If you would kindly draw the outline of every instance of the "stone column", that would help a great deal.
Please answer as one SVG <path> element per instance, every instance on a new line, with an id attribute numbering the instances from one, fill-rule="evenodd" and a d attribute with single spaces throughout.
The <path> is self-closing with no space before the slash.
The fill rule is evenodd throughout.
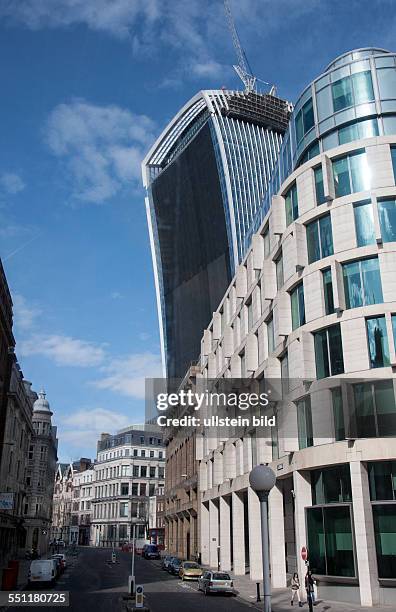
<path id="1" fill-rule="evenodd" d="M 231 535 L 233 539 L 233 570 L 235 575 L 245 575 L 245 545 L 244 522 L 244 504 L 243 500 L 237 493 L 233 492 L 232 495 L 232 533 Z"/>
<path id="2" fill-rule="evenodd" d="M 210 535 L 209 544 L 209 565 L 214 568 L 217 568 L 218 561 L 218 557 L 217 548 L 219 544 L 219 509 L 218 504 L 211 500 L 209 502 L 209 537 Z"/>
<path id="3" fill-rule="evenodd" d="M 293 471 L 293 487 L 295 499 L 295 536 L 296 546 L 297 568 L 300 580 L 301 588 L 301 594 L 305 597 L 304 581 L 307 569 L 305 563 L 301 557 L 301 548 L 308 545 L 307 539 L 305 515 L 305 508 L 312 506 L 312 498 L 310 476 L 308 472 Z"/>
<path id="4" fill-rule="evenodd" d="M 210 536 L 209 529 L 209 508 L 208 503 L 201 503 L 200 508 L 200 530 L 201 552 L 201 564 L 208 566 L 209 564 L 209 540 Z"/>
<path id="5" fill-rule="evenodd" d="M 249 486 L 248 491 L 249 541 L 250 578 L 252 580 L 262 580 L 262 559 L 261 536 L 261 528 L 260 503 L 257 495 Z"/>
<path id="6" fill-rule="evenodd" d="M 230 511 L 230 503 L 229 498 L 220 497 L 219 505 L 220 517 L 220 566 L 222 571 L 231 571 L 231 546 Z"/>
<path id="7" fill-rule="evenodd" d="M 269 497 L 269 529 L 270 551 L 271 575 L 272 588 L 282 588 L 286 587 L 286 569 L 285 546 L 284 514 L 283 505 L 283 493 L 279 486 L 277 484 L 271 491 Z"/>
<path id="8" fill-rule="evenodd" d="M 379 590 L 374 530 L 372 511 L 370 500 L 369 486 L 367 468 L 361 461 L 356 460 L 350 462 L 351 481 L 356 549 L 357 567 L 359 581 L 360 597 L 362 606 L 373 606 L 379 604 Z"/>

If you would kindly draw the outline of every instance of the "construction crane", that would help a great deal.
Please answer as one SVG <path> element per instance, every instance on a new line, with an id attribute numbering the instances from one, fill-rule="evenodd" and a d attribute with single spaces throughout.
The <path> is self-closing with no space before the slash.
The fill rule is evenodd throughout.
<path id="1" fill-rule="evenodd" d="M 224 0 L 224 7 L 229 29 L 231 34 L 234 47 L 237 56 L 238 64 L 233 66 L 233 67 L 245 86 L 245 92 L 248 93 L 255 91 L 257 80 L 269 86 L 269 83 L 262 81 L 253 75 L 252 71 L 240 41 L 236 28 L 230 5 L 228 0 Z M 276 91 L 275 86 L 271 86 L 270 95 L 276 95 Z"/>

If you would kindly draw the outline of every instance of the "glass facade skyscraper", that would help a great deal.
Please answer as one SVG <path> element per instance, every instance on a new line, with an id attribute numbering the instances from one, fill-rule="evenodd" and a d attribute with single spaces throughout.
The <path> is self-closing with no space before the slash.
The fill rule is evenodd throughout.
<path id="1" fill-rule="evenodd" d="M 154 145 L 143 162 L 143 179 L 147 192 L 146 203 L 155 275 L 160 324 L 163 361 L 168 377 L 183 377 L 190 363 L 199 356 L 201 332 L 208 323 L 245 252 L 246 238 L 261 206 L 289 118 L 290 108 L 287 102 L 268 94 L 221 91 L 201 91 L 185 105 L 169 124 Z"/>

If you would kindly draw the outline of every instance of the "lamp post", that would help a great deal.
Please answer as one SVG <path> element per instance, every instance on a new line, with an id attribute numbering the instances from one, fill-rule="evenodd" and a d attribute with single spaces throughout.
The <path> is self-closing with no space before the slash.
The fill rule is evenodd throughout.
<path id="1" fill-rule="evenodd" d="M 270 467 L 264 464 L 260 464 L 252 469 L 249 475 L 249 483 L 258 496 L 260 502 L 261 524 L 262 546 L 263 583 L 264 599 L 264 612 L 271 612 L 271 591 L 269 565 L 269 547 L 268 524 L 268 496 L 270 491 L 274 486 L 276 482 L 276 475 Z"/>
<path id="2" fill-rule="evenodd" d="M 129 577 L 129 587 L 128 592 L 129 590 L 130 595 L 134 595 L 135 591 L 135 578 L 134 574 L 135 558 L 135 550 L 136 530 L 136 526 L 141 523 L 140 517 L 131 517 L 132 533 L 132 546 L 131 569 L 131 574 Z"/>

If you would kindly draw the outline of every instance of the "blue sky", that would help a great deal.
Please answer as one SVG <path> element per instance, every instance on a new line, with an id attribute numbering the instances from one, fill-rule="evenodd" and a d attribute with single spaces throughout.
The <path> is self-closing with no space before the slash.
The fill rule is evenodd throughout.
<path id="1" fill-rule="evenodd" d="M 153 279 L 139 164 L 150 145 L 179 107 L 200 88 L 240 87 L 231 67 L 235 59 L 221 0 L 0 0 L 0 53 L 2 132 L 0 155 L 0 250 L 14 301 L 17 353 L 24 375 L 38 389 L 45 386 L 59 430 L 59 456 L 64 461 L 94 454 L 97 435 L 141 420 L 143 413 L 144 378 L 160 374 L 159 339 Z M 239 34 L 254 72 L 264 80 L 277 85 L 279 95 L 292 101 L 332 58 L 353 47 L 378 46 L 394 49 L 395 17 L 393 0 L 335 0 L 241 0 L 231 2 Z"/>

